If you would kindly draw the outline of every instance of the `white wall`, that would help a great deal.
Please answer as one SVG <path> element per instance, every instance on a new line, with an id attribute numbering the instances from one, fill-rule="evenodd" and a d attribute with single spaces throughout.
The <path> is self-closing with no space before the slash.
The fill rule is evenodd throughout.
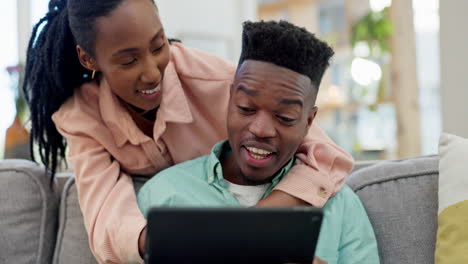
<path id="1" fill-rule="evenodd" d="M 16 112 L 14 102 L 14 91 L 15 87 L 13 87 L 9 76 L 5 67 L 17 65 L 18 61 L 18 55 L 17 12 L 16 14 L 17 4 L 15 1 L 3 1 L 0 2 L 0 9 L 3 13 L 0 17 L 0 31 L 4 36 L 0 44 L 0 159 L 3 158 L 5 135 L 6 130 L 12 123 Z"/>
<path id="2" fill-rule="evenodd" d="M 437 154 L 438 150 L 438 142 L 442 128 L 441 120 L 440 79 L 440 62 L 439 29 L 440 29 L 439 2 L 444 0 L 413 0 L 416 49 L 418 82 L 419 88 L 419 101 L 421 128 L 421 155 Z"/>
<path id="3" fill-rule="evenodd" d="M 257 12 L 257 0 L 156 0 L 166 32 L 168 37 L 178 38 L 182 40 L 185 45 L 195 47 L 226 58 L 236 62 L 240 54 L 242 22 L 246 20 L 255 20 Z"/>
<path id="4" fill-rule="evenodd" d="M 465 14 L 468 9 L 468 1 L 464 0 L 441 0 L 439 9 L 440 11 L 440 25 L 441 87 L 442 118 L 443 128 L 444 132 L 454 133 L 460 136 L 468 137 L 468 69 L 467 65 L 468 59 L 468 31 L 466 27 L 468 24 L 468 16 Z"/>
<path id="5" fill-rule="evenodd" d="M 30 0 L 17 0 L 17 11 L 18 33 L 18 52 L 19 62 L 24 63 L 26 59 L 27 48 L 31 32 L 31 15 L 30 11 L 31 9 L 31 5 Z"/>
<path id="6" fill-rule="evenodd" d="M 185 45 L 191 46 L 205 50 L 216 55 L 224 57 L 233 61 L 237 61 L 240 51 L 242 22 L 246 20 L 256 20 L 257 16 L 257 0 L 156 0 L 166 32 L 169 37 L 181 39 Z M 29 39 L 31 28 L 46 12 L 49 0 L 18 0 L 19 29 L 20 60 L 24 61 L 26 50 L 26 46 Z"/>

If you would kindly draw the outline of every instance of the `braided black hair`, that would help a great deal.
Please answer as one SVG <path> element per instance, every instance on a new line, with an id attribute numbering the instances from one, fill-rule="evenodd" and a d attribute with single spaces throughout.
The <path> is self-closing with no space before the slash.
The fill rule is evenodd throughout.
<path id="1" fill-rule="evenodd" d="M 93 56 L 95 51 L 96 30 L 95 23 L 97 18 L 109 15 L 123 0 L 50 0 L 47 14 L 34 26 L 28 48 L 23 89 L 25 97 L 30 109 L 31 117 L 31 147 L 32 159 L 34 160 L 33 144 L 38 143 L 40 158 L 51 174 L 52 182 L 59 162 L 65 159 L 66 142 L 56 129 L 51 117 L 69 97 L 73 96 L 74 90 L 89 80 L 90 72 L 80 64 L 76 51 L 76 44 L 80 45 L 86 52 Z"/>
<path id="2" fill-rule="evenodd" d="M 309 77 L 314 87 L 318 90 L 321 80 L 326 69 L 329 65 L 329 60 L 335 53 L 328 44 L 320 40 L 305 29 L 294 25 L 286 21 L 252 22 L 248 21 L 243 24 L 242 50 L 238 66 L 240 66 L 244 60 L 257 60 L 272 63 L 279 66 L 284 67 Z"/>

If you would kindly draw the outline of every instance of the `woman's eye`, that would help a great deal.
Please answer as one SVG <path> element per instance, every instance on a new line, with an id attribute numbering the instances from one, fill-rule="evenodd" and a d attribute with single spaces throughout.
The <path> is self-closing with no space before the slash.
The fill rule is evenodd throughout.
<path id="1" fill-rule="evenodd" d="M 128 66 L 131 65 L 137 61 L 137 59 L 136 58 L 132 58 L 132 60 L 126 63 L 121 64 L 124 66 Z"/>
<path id="2" fill-rule="evenodd" d="M 152 50 L 152 53 L 158 53 L 165 45 L 166 44 L 162 44 L 160 47 Z"/>

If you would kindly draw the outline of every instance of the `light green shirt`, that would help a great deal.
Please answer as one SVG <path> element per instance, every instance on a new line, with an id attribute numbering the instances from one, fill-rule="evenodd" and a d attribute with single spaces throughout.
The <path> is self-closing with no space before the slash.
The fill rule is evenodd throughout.
<path id="1" fill-rule="evenodd" d="M 145 184 L 138 193 L 138 203 L 141 211 L 146 217 L 150 208 L 157 206 L 186 207 L 210 207 L 241 206 L 237 199 L 229 192 L 226 181 L 223 177 L 221 164 L 219 159 L 223 152 L 230 151 L 228 141 L 222 141 L 214 146 L 210 155 L 205 156 L 176 165 L 160 172 Z M 324 216 L 315 255 L 331 264 L 353 263 L 370 264 L 379 263 L 377 245 L 373 229 L 363 206 L 358 197 L 346 184 L 336 195 L 329 199 L 323 208 Z M 271 186 L 266 190 L 264 197 L 271 193 L 273 189 L 294 164 L 293 159 L 274 176 Z"/>

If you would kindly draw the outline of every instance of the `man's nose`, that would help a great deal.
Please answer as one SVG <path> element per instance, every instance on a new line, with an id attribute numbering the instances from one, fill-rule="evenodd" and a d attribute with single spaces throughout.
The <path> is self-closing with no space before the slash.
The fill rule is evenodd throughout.
<path id="1" fill-rule="evenodd" d="M 254 119 L 249 126 L 249 131 L 254 135 L 259 138 L 268 138 L 275 137 L 276 135 L 276 130 L 274 125 L 274 121 L 269 114 L 260 112 L 255 115 Z"/>

